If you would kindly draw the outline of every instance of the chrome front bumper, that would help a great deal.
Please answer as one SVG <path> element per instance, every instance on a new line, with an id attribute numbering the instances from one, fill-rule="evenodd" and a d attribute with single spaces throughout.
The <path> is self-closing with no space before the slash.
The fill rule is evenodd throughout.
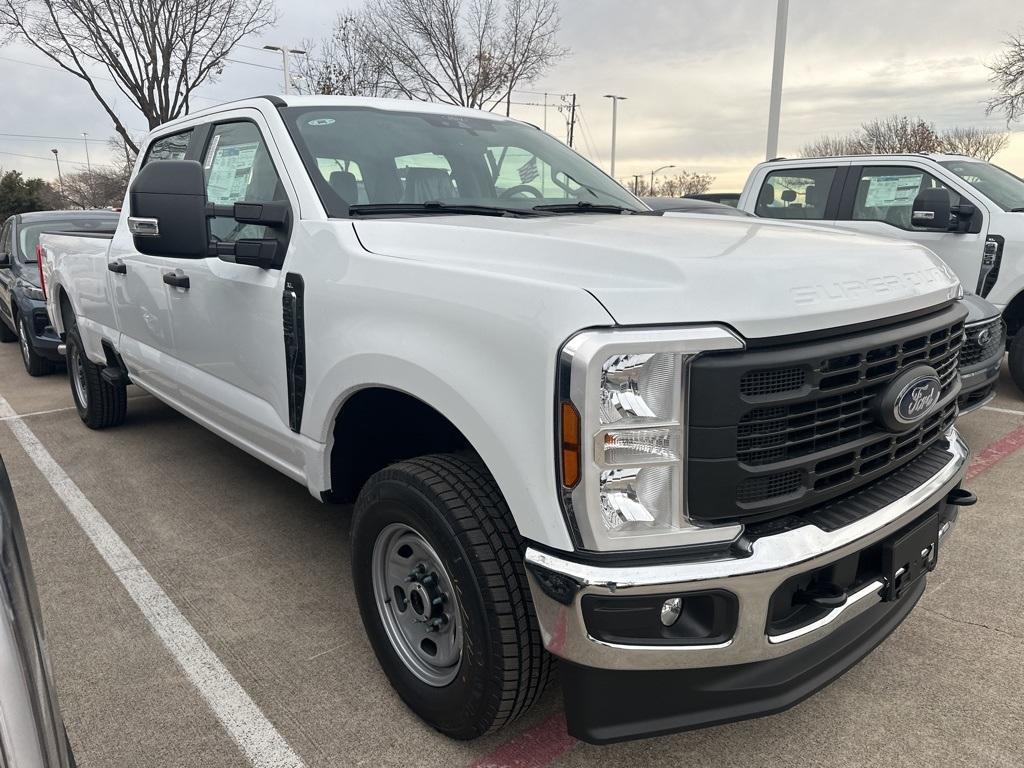
<path id="1" fill-rule="evenodd" d="M 545 645 L 551 653 L 580 665 L 611 670 L 640 670 L 702 668 L 750 663 L 784 656 L 826 637 L 879 602 L 884 580 L 869 583 L 847 598 L 846 603 L 815 622 L 782 635 L 770 636 L 766 631 L 769 602 L 778 588 L 791 577 L 825 566 L 887 538 L 945 498 L 962 481 L 970 452 L 954 428 L 947 433 L 952 457 L 943 468 L 915 490 L 866 517 L 829 533 L 812 524 L 755 540 L 749 555 L 666 564 L 615 567 L 585 564 L 530 547 L 526 554 L 527 572 Z M 588 633 L 581 607 L 583 596 L 666 594 L 685 598 L 686 593 L 716 589 L 732 592 L 738 600 L 738 623 L 731 639 L 712 645 L 624 645 L 597 640 Z M 560 582 L 573 584 L 572 594 L 553 596 L 538 582 L 538 573 L 557 576 Z M 951 521 L 939 531 L 943 538 L 951 529 Z"/>

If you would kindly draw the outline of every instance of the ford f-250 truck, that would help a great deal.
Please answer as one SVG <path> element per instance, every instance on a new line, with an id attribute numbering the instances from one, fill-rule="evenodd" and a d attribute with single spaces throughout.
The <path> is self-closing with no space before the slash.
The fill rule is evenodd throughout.
<path id="1" fill-rule="evenodd" d="M 110 427 L 123 420 L 130 381 L 330 501 L 355 500 L 351 542 L 355 595 L 370 642 L 396 691 L 428 724 L 456 738 L 475 738 L 519 716 L 537 699 L 558 656 L 570 733 L 600 743 L 754 716 L 787 708 L 834 679 L 880 643 L 914 607 L 968 492 L 961 487 L 968 451 L 954 428 L 965 315 L 957 278 L 924 246 L 740 217 L 661 217 L 559 141 L 528 124 L 476 111 L 401 101 L 289 96 L 256 98 L 217 107 L 159 127 L 145 141 L 114 238 L 43 235 L 43 262 L 49 312 L 65 343 L 74 402 L 89 427 Z"/>
<path id="2" fill-rule="evenodd" d="M 907 154 L 786 159 L 780 158 L 756 165 L 748 178 L 738 205 L 741 210 L 761 217 L 783 219 L 917 242 L 933 250 L 958 276 L 966 287 L 995 305 L 987 312 L 983 302 L 972 301 L 972 317 L 968 319 L 962 374 L 964 386 L 960 404 L 962 412 L 982 404 L 993 389 L 1006 350 L 1009 374 L 1024 393 L 1024 230 L 1024 180 L 988 162 L 961 155 Z M 990 317 L 1001 312 L 1004 323 L 993 323 Z"/>

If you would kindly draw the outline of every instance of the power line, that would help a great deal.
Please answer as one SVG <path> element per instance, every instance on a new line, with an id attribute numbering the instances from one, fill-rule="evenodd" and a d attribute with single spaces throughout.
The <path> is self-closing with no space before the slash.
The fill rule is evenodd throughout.
<path id="1" fill-rule="evenodd" d="M 43 161 L 50 162 L 54 159 L 51 157 L 36 156 L 10 152 L 0 151 L 0 155 L 5 155 L 28 159 L 40 160 Z M 83 166 L 87 166 L 88 163 L 81 161 L 62 160 L 62 162 Z"/>

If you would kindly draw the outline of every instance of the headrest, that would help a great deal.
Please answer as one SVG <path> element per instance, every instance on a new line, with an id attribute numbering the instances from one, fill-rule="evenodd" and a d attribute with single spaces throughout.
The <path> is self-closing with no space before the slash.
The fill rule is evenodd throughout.
<path id="1" fill-rule="evenodd" d="M 329 183 L 332 189 L 349 205 L 358 203 L 358 187 L 356 177 L 351 172 L 339 170 L 331 173 L 329 179 Z"/>

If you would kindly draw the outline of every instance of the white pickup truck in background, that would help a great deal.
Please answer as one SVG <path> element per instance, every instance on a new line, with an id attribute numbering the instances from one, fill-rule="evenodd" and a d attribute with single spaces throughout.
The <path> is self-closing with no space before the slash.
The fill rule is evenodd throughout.
<path id="1" fill-rule="evenodd" d="M 757 165 L 749 176 L 737 207 L 760 217 L 797 221 L 919 243 L 931 249 L 956 273 L 966 288 L 992 303 L 1005 321 L 1010 375 L 1024 393 L 1024 180 L 990 163 L 961 155 L 907 154 L 788 159 L 780 158 Z M 977 335 L 984 332 L 984 341 L 999 342 L 1003 331 L 983 317 L 973 317 L 967 346 L 976 347 Z M 986 352 L 974 347 L 968 365 L 978 386 L 987 366 L 980 363 Z"/>
<path id="2" fill-rule="evenodd" d="M 114 426 L 125 418 L 129 381 L 304 485 L 325 502 L 356 499 L 351 540 L 355 597 L 371 644 L 397 693 L 429 724 L 456 739 L 480 736 L 522 714 L 543 690 L 557 655 L 571 733 L 600 743 L 755 716 L 791 706 L 847 670 L 893 630 L 915 605 L 960 507 L 974 500 L 961 486 L 968 453 L 954 426 L 965 313 L 956 276 L 923 246 L 740 217 L 659 216 L 569 148 L 532 126 L 490 114 L 423 103 L 334 97 L 263 97 L 220 106 L 162 126 L 147 137 L 113 238 L 42 235 L 43 272 L 50 316 L 65 342 L 75 406 L 90 428 Z"/>

